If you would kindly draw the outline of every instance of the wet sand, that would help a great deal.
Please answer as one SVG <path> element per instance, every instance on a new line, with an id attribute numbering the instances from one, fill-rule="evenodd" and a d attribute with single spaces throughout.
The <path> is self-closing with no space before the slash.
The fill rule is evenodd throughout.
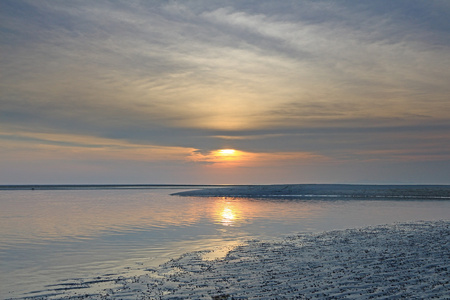
<path id="1" fill-rule="evenodd" d="M 167 299 L 380 299 L 447 299 L 450 294 L 450 221 L 425 221 L 327 232 L 315 234 L 302 234 L 276 241 L 263 241 L 253 240 L 224 252 L 204 251 L 185 254 L 179 258 L 171 260 L 157 268 L 144 270 L 140 276 L 122 277 L 107 276 L 81 282 L 79 286 L 71 286 L 62 294 L 51 296 L 51 290 L 47 298 L 84 299 Z"/>

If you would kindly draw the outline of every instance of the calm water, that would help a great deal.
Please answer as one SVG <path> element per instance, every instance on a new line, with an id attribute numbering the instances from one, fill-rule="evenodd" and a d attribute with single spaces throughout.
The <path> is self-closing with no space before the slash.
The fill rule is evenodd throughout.
<path id="1" fill-rule="evenodd" d="M 299 232 L 314 232 L 406 221 L 447 219 L 450 214 L 450 200 L 427 201 L 347 200 L 299 200 L 183 197 L 169 196 L 171 192 L 179 190 L 163 189 L 93 190 L 34 190 L 0 191 L 0 295 L 1 299 L 42 294 L 49 289 L 48 285 L 79 278 L 89 278 L 110 273 L 119 274 L 145 266 L 156 266 L 185 252 L 231 245 L 249 239 L 272 239 Z"/>

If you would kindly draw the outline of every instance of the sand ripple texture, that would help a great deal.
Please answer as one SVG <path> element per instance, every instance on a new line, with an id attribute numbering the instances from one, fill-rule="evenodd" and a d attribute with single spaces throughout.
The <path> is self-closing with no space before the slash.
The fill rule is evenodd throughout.
<path id="1" fill-rule="evenodd" d="M 140 276 L 119 279 L 117 288 L 104 290 L 96 295 L 72 296 L 65 298 L 78 299 L 85 297 L 96 299 L 450 299 L 450 221 L 408 223 L 312 234 L 302 234 L 277 241 L 267 242 L 254 240 L 233 249 L 223 258 L 212 260 L 205 260 L 206 251 L 186 254 Z"/>

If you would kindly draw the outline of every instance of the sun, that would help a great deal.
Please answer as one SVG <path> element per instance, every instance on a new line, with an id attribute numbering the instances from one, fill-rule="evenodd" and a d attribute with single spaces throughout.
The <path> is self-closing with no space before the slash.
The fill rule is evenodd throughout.
<path id="1" fill-rule="evenodd" d="M 218 149 L 218 154 L 222 156 L 231 156 L 235 154 L 236 152 L 236 150 L 232 149 L 220 149 L 219 151 Z"/>
<path id="2" fill-rule="evenodd" d="M 197 161 L 205 161 L 210 163 L 209 166 L 222 167 L 230 167 L 237 166 L 243 163 L 247 158 L 247 153 L 242 151 L 231 148 L 225 148 L 213 150 L 205 154 L 200 153 L 196 154 L 198 158 Z"/>

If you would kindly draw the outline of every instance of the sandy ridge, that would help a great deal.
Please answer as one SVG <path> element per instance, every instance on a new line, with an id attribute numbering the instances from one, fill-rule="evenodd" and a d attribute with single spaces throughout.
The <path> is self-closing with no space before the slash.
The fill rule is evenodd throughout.
<path id="1" fill-rule="evenodd" d="M 293 196 L 302 198 L 315 197 L 319 197 L 372 198 L 393 198 L 450 199 L 450 185 L 362 185 L 340 184 L 286 184 L 284 185 L 253 185 L 217 188 L 208 188 L 174 193 L 171 195 L 186 196 L 228 197 L 272 197 L 276 196 L 283 197 L 291 197 Z"/>

